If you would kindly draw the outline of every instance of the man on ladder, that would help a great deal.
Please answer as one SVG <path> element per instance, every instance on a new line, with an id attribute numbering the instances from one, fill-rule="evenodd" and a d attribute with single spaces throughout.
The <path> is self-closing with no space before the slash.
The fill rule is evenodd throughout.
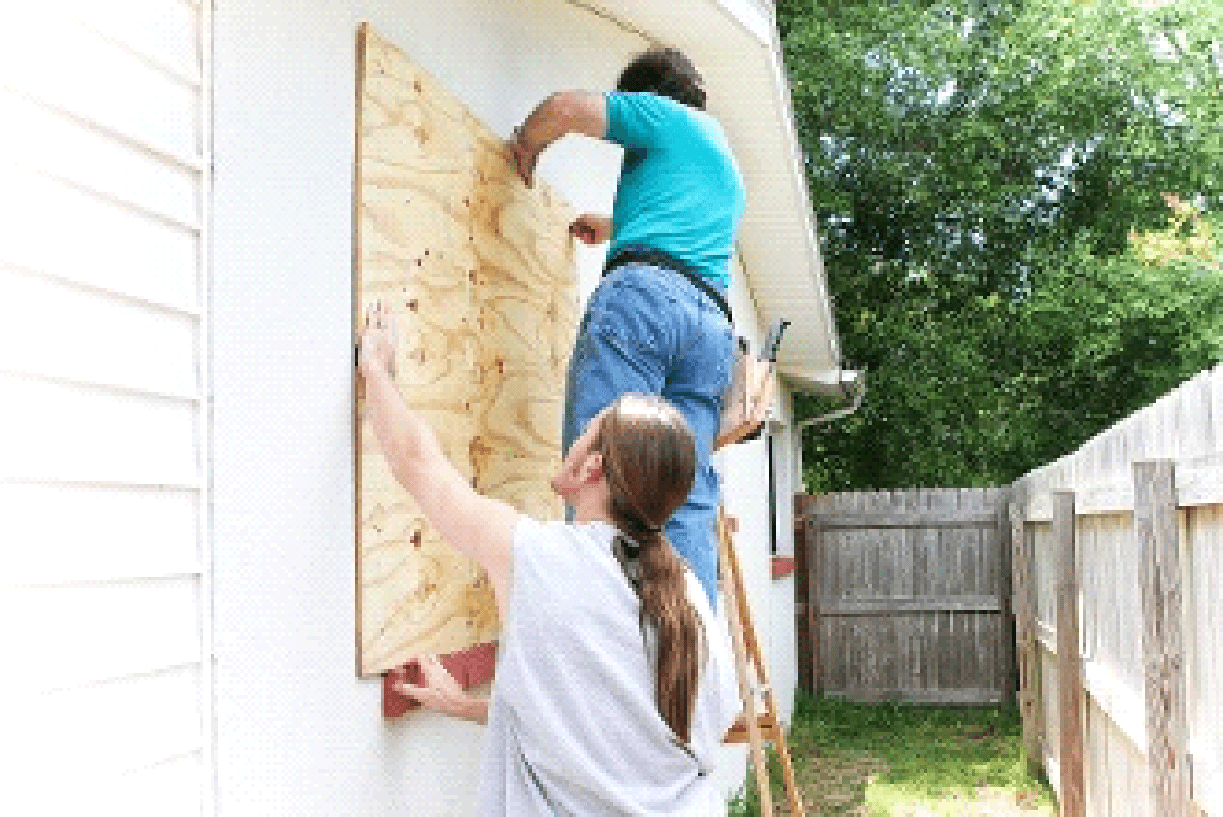
<path id="1" fill-rule="evenodd" d="M 693 491 L 664 527 L 666 535 L 700 581 L 712 605 L 717 605 L 717 550 L 715 522 L 720 495 L 719 477 L 708 461 L 718 432 L 722 400 L 731 381 L 734 346 L 727 295 L 736 230 L 747 201 L 742 179 L 721 125 L 705 111 L 706 93 L 701 75 L 683 54 L 673 49 L 652 49 L 635 58 L 620 75 L 615 92 L 563 91 L 551 95 L 535 108 L 516 131 L 509 148 L 524 182 L 532 183 L 537 156 L 559 137 L 573 132 L 620 145 L 625 151 L 610 218 L 586 215 L 575 221 L 570 232 L 590 245 L 611 241 L 602 281 L 589 300 L 578 333 L 568 371 L 562 432 L 562 453 L 567 452 L 591 419 L 623 393 L 661 395 L 681 411 L 696 436 L 698 465 Z"/>

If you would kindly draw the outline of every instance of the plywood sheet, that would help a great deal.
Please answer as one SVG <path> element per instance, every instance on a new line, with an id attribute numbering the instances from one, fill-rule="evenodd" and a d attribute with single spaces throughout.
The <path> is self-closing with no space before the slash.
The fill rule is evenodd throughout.
<path id="1" fill-rule="evenodd" d="M 387 40 L 363 25 L 358 37 L 355 301 L 358 320 L 365 303 L 376 296 L 390 301 L 400 321 L 397 382 L 407 401 L 429 421 L 454 465 L 484 493 L 501 498 L 536 518 L 559 518 L 563 508 L 546 484 L 558 462 L 564 374 L 577 320 L 578 299 L 572 243 L 566 231 L 574 213 L 542 184 L 526 189 L 510 165 L 501 139 L 474 117 L 461 102 Z M 360 673 L 368 676 L 403 663 L 415 652 L 455 652 L 496 637 L 497 625 L 491 589 L 481 570 L 446 543 L 423 519 L 417 506 L 394 479 L 365 421 L 357 394 L 358 644 Z"/>

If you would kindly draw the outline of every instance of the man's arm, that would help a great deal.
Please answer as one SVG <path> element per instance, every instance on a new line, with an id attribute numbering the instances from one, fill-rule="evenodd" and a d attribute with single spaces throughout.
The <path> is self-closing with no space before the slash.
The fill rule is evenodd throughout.
<path id="1" fill-rule="evenodd" d="M 531 186 L 539 154 L 555 140 L 568 133 L 577 133 L 601 139 L 605 137 L 607 129 L 607 102 L 604 94 L 586 91 L 565 91 L 554 93 L 538 105 L 515 132 L 510 144 L 510 149 L 518 171 L 526 184 Z"/>
<path id="2" fill-rule="evenodd" d="M 430 522 L 448 542 L 484 567 L 493 586 L 502 620 L 508 611 L 514 531 L 519 519 L 519 513 L 508 505 L 477 493 L 447 459 L 436 437 L 426 423 L 406 405 L 393 380 L 394 339 L 390 310 L 379 302 L 367 308 L 360 348 L 359 367 L 365 383 L 366 415 L 396 478 L 415 499 Z"/>

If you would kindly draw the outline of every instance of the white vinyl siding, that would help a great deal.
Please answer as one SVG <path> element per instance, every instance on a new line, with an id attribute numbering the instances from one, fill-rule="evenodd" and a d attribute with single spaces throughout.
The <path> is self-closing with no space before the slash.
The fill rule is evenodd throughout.
<path id="1" fill-rule="evenodd" d="M 212 812 L 211 579 L 208 527 L 207 212 L 210 170 L 209 5 L 185 0 L 39 0 L 0 11 L 0 433 L 0 612 L 6 648 L 4 691 L 12 716 L 6 742 L 16 760 L 0 798 L 2 813 L 207 814 Z"/>

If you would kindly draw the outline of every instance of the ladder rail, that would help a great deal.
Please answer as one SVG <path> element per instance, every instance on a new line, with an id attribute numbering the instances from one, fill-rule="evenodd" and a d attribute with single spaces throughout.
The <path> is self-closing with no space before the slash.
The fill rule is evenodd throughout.
<path id="1" fill-rule="evenodd" d="M 727 608 L 741 696 L 744 702 L 746 730 L 756 773 L 762 815 L 773 815 L 771 791 L 761 732 L 763 724 L 773 741 L 781 763 L 784 788 L 791 817 L 806 817 L 795 777 L 775 697 L 757 637 L 728 520 L 724 510 L 719 508 L 718 527 L 720 558 L 728 585 Z M 764 712 L 758 717 L 756 710 L 756 692 L 763 693 Z M 749 676 L 749 662 L 755 669 L 755 689 Z"/>

